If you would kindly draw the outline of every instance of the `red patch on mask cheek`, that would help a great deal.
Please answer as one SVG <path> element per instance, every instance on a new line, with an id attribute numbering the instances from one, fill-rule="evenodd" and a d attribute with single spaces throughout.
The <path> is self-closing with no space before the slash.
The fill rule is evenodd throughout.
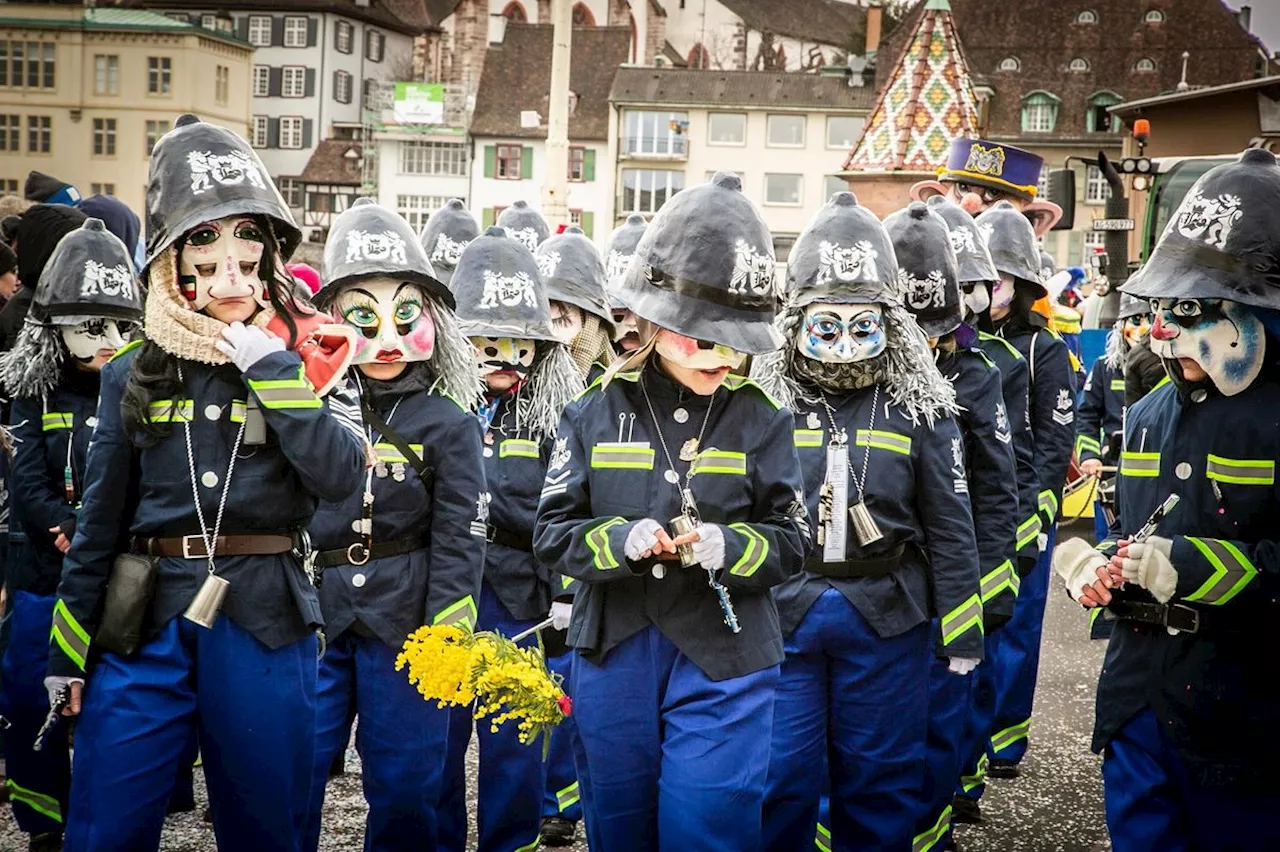
<path id="1" fill-rule="evenodd" d="M 366 338 L 361 335 L 357 335 L 355 339 L 355 355 L 353 360 L 360 360 L 362 355 L 365 353 L 372 341 Z"/>
<path id="2" fill-rule="evenodd" d="M 430 355 L 434 349 L 435 332 L 434 325 L 425 315 L 419 325 L 404 338 L 407 347 L 417 354 Z"/>
<path id="3" fill-rule="evenodd" d="M 688 357 L 694 355 L 698 350 L 698 343 L 694 339 L 670 332 L 664 331 L 666 345 L 682 355 Z"/>

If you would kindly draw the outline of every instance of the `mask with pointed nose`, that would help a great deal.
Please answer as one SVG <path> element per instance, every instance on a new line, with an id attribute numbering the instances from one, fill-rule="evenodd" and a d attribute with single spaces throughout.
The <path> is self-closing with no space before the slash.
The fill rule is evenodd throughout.
<path id="1" fill-rule="evenodd" d="M 1150 333 L 1152 352 L 1164 359 L 1188 359 L 1195 362 L 1209 375 L 1218 391 L 1225 396 L 1237 394 L 1249 386 L 1260 373 L 1265 355 L 1265 330 L 1261 321 L 1248 307 L 1232 301 L 1213 299 L 1153 299 L 1151 303 L 1154 320 Z"/>

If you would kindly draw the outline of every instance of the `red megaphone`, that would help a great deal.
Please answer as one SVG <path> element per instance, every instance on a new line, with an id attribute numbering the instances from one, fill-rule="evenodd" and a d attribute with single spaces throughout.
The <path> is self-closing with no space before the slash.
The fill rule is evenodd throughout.
<path id="1" fill-rule="evenodd" d="M 285 341 L 289 348 L 298 353 L 302 360 L 305 374 L 318 396 L 323 396 L 341 380 L 355 356 L 355 331 L 347 325 L 337 322 L 327 314 L 318 311 L 310 314 L 290 313 L 297 330 L 292 337 L 284 318 L 279 313 L 266 324 L 265 330 Z"/>

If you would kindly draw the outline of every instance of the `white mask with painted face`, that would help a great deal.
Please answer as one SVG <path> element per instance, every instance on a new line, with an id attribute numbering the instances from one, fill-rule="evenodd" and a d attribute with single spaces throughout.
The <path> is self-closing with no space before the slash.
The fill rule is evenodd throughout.
<path id="1" fill-rule="evenodd" d="M 1148 337 L 1151 326 L 1151 317 L 1146 314 L 1138 314 L 1122 320 L 1122 332 L 1127 345 L 1131 348 L 1139 344 Z"/>
<path id="2" fill-rule="evenodd" d="M 716 344 L 707 345 L 693 338 L 683 336 L 669 330 L 661 329 L 656 335 L 655 349 L 659 355 L 677 366 L 692 370 L 715 370 L 723 368 L 735 369 L 743 362 L 745 355 L 727 346 Z"/>
<path id="3" fill-rule="evenodd" d="M 966 312 L 966 318 L 979 316 L 991 306 L 991 295 L 989 285 L 983 282 L 966 282 L 963 286 L 963 301 Z"/>
<path id="4" fill-rule="evenodd" d="M 253 299 L 264 308 L 270 304 L 261 275 L 266 236 L 252 216 L 236 215 L 204 223 L 195 227 L 186 235 L 179 257 L 179 283 L 182 293 L 197 311 L 203 311 L 213 300 L 237 298 Z"/>
<path id="5" fill-rule="evenodd" d="M 1225 396 L 1235 395 L 1250 386 L 1261 371 L 1265 355 L 1265 331 L 1262 322 L 1249 308 L 1233 301 L 1211 299 L 1195 300 L 1152 299 L 1154 322 L 1150 334 L 1152 351 L 1161 358 L 1170 359 L 1185 358 L 1195 362 L 1212 380 L 1217 390 Z"/>
<path id="6" fill-rule="evenodd" d="M 472 337 L 471 341 L 476 353 L 481 377 L 495 373 L 510 372 L 520 378 L 526 377 L 536 356 L 536 346 L 535 341 L 528 339 Z"/>
<path id="7" fill-rule="evenodd" d="M 550 301 L 551 330 L 556 339 L 565 344 L 571 344 L 582 330 L 584 323 L 583 312 L 577 306 L 557 301 Z"/>
<path id="8" fill-rule="evenodd" d="M 800 332 L 796 338 L 796 348 L 801 355 L 812 360 L 832 364 L 852 363 L 869 359 L 881 354 L 887 346 L 881 305 L 867 303 L 863 304 L 813 304 L 806 309 Z"/>
<path id="9" fill-rule="evenodd" d="M 1010 274 L 1000 273 L 1000 279 L 994 285 L 990 298 L 990 308 L 998 310 L 1007 310 L 1012 303 L 1016 292 L 1015 280 Z"/>
<path id="10" fill-rule="evenodd" d="M 82 363 L 90 363 L 102 352 L 114 352 L 125 345 L 125 335 L 116 319 L 92 318 L 75 325 L 61 326 L 59 330 L 70 355 Z"/>
<path id="11" fill-rule="evenodd" d="M 333 307 L 341 320 L 357 331 L 355 364 L 408 362 L 429 360 L 434 352 L 435 327 L 425 294 L 418 285 L 380 276 L 345 288 L 336 299 Z"/>

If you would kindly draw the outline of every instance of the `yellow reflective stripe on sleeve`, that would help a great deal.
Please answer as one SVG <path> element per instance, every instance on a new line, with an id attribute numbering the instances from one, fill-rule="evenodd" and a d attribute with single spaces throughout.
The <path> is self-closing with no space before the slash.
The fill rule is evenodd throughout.
<path id="1" fill-rule="evenodd" d="M 911 450 L 911 437 L 892 432 L 879 430 L 871 430 L 857 429 L 855 436 L 856 445 L 886 450 L 910 456 Z"/>
<path id="2" fill-rule="evenodd" d="M 1007 587 L 1016 594 L 1012 578 L 1016 577 L 1016 573 L 1010 560 L 1005 560 L 981 579 L 980 586 L 981 601 L 985 605 Z"/>
<path id="3" fill-rule="evenodd" d="M 258 380 L 248 379 L 249 388 L 253 391 L 262 407 L 270 409 L 309 409 L 322 407 L 322 402 L 306 378 L 303 366 L 299 365 L 297 379 L 271 380 Z"/>
<path id="4" fill-rule="evenodd" d="M 562 812 L 580 801 L 580 789 L 579 782 L 575 781 L 572 784 L 556 792 L 556 797 L 558 809 Z"/>
<path id="5" fill-rule="evenodd" d="M 1021 740 L 1026 739 L 1029 733 L 1030 718 L 994 734 L 991 738 L 991 751 L 997 753 Z"/>
<path id="6" fill-rule="evenodd" d="M 633 469 L 652 470 L 655 462 L 655 451 L 651 448 L 601 444 L 592 447 L 590 467 L 594 469 Z"/>
<path id="7" fill-rule="evenodd" d="M 794 429 L 794 445 L 798 448 L 814 448 L 823 446 L 825 435 L 824 430 L 800 429 Z"/>
<path id="8" fill-rule="evenodd" d="M 698 454 L 691 465 L 691 475 L 707 474 L 747 475 L 746 454 L 741 452 L 713 450 L 707 450 Z"/>
<path id="9" fill-rule="evenodd" d="M 1158 477 L 1160 464 L 1160 452 L 1138 452 L 1122 451 L 1121 456 L 1119 474 L 1123 476 L 1146 477 Z"/>
<path id="10" fill-rule="evenodd" d="M 815 839 L 815 847 L 822 852 L 832 852 L 831 847 L 832 840 L 830 830 L 821 823 L 817 823 Z"/>
<path id="11" fill-rule="evenodd" d="M 49 412 L 42 415 L 42 431 L 47 431 L 66 430 L 74 428 L 74 413 L 70 412 Z"/>
<path id="12" fill-rule="evenodd" d="M 729 569 L 729 573 L 737 576 L 750 577 L 757 571 L 767 557 L 769 550 L 769 542 L 764 536 L 745 523 L 736 523 L 729 525 L 729 529 L 736 531 L 745 537 L 747 541 L 743 554 L 734 566 Z"/>
<path id="13" fill-rule="evenodd" d="M 440 625 L 450 625 L 458 627 L 470 632 L 474 629 L 477 618 L 477 608 L 472 596 L 468 595 L 443 609 L 432 621 L 433 626 Z"/>
<path id="14" fill-rule="evenodd" d="M 1096 439 L 1083 434 L 1077 435 L 1075 450 L 1078 457 L 1084 452 L 1088 451 L 1096 454 L 1100 454 L 1100 442 Z"/>
<path id="15" fill-rule="evenodd" d="M 51 638 L 80 669 L 84 671 L 90 646 L 90 637 L 70 612 L 63 600 L 59 599 L 55 604 L 52 621 Z"/>
<path id="16" fill-rule="evenodd" d="M 1100 552 L 1102 552 L 1112 547 L 1116 546 L 1117 542 L 1115 539 L 1107 538 L 1095 544 L 1094 549 Z"/>
<path id="17" fill-rule="evenodd" d="M 173 423 L 190 422 L 193 418 L 194 405 L 191 400 L 176 401 L 171 399 L 152 401 L 149 406 L 148 421 L 154 423 Z"/>
<path id="18" fill-rule="evenodd" d="M 1236 545 L 1229 541 L 1188 536 L 1187 539 L 1213 567 L 1214 573 L 1194 592 L 1186 597 L 1186 601 L 1217 605 L 1223 605 L 1235 597 L 1258 574 L 1258 570 Z"/>
<path id="19" fill-rule="evenodd" d="M 41 814 L 59 823 L 63 821 L 59 802 L 56 798 L 33 791 L 19 785 L 11 779 L 6 779 L 5 786 L 10 790 L 10 799 L 15 802 L 22 803 Z"/>
<path id="20" fill-rule="evenodd" d="M 1110 380 L 1110 390 L 1123 392 L 1125 389 L 1125 380 L 1122 378 L 1118 379 L 1114 378 Z"/>
<path id="21" fill-rule="evenodd" d="M 1050 490 L 1043 490 L 1038 496 L 1038 508 L 1048 516 L 1052 520 L 1057 517 L 1058 507 L 1058 499 L 1055 493 Z"/>
<path id="22" fill-rule="evenodd" d="M 593 555 L 593 563 L 598 570 L 609 570 L 618 568 L 619 564 L 611 550 L 609 542 L 609 530 L 616 526 L 625 524 L 626 520 L 620 517 L 606 519 L 585 534 L 585 541 Z"/>
<path id="23" fill-rule="evenodd" d="M 525 439 L 505 439 L 499 443 L 499 458 L 514 457 L 539 458 L 539 446 L 536 441 Z"/>
<path id="24" fill-rule="evenodd" d="M 942 811 L 933 825 L 915 837 L 912 844 L 912 852 L 930 852 L 945 835 L 950 826 L 952 811 L 952 805 L 948 804 Z"/>
<path id="25" fill-rule="evenodd" d="M 975 594 L 941 618 L 942 639 L 944 645 L 950 645 L 972 628 L 976 628 L 980 633 L 984 633 L 982 618 L 982 606 L 979 595 Z"/>
<path id="26" fill-rule="evenodd" d="M 401 463 L 408 463 L 409 460 L 393 444 L 380 442 L 374 445 L 375 452 L 378 460 L 388 464 Z M 423 452 L 423 445 L 419 444 L 408 444 L 409 448 L 421 459 Z"/>
<path id="27" fill-rule="evenodd" d="M 1270 486 L 1275 484 L 1275 460 L 1238 460 L 1209 454 L 1207 458 L 1206 475 L 1209 479 L 1231 484 L 1258 485 Z"/>
<path id="28" fill-rule="evenodd" d="M 1101 615 L 1103 611 L 1103 607 L 1093 607 L 1090 611 L 1088 619 L 1089 628 L 1092 629 L 1095 623 Z"/>
<path id="29" fill-rule="evenodd" d="M 1016 545 L 1016 549 L 1020 550 L 1034 542 L 1042 530 L 1043 525 L 1038 513 L 1031 516 L 1020 525 L 1017 530 Z"/>

